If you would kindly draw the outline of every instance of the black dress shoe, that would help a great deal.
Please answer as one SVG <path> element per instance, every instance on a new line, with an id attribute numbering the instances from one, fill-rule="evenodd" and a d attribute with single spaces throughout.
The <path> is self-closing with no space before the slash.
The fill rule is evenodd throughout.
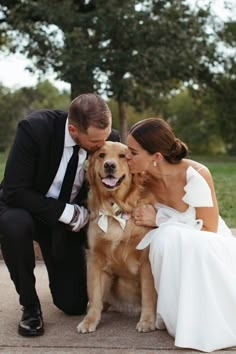
<path id="1" fill-rule="evenodd" d="M 23 307 L 23 314 L 20 322 L 18 328 L 18 333 L 23 336 L 39 336 L 43 334 L 44 332 L 44 327 L 41 309 L 39 304 L 32 306 Z"/>

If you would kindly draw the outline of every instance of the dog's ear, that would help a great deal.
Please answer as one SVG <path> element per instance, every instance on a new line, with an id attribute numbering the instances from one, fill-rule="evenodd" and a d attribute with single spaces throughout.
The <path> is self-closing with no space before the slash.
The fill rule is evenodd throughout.
<path id="1" fill-rule="evenodd" d="M 89 155 L 87 162 L 86 178 L 89 184 L 89 185 L 93 185 L 95 181 L 94 167 L 95 155 L 96 154 L 91 154 L 93 155 Z"/>

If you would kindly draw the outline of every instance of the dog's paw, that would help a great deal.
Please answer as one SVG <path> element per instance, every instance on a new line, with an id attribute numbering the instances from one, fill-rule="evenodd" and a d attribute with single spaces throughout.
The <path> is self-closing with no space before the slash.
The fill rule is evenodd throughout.
<path id="1" fill-rule="evenodd" d="M 78 324 L 77 329 L 78 332 L 83 334 L 87 333 L 91 333 L 95 331 L 96 331 L 97 325 L 97 323 L 93 321 L 89 321 L 91 320 L 85 318 L 83 321 Z"/>
<path id="2" fill-rule="evenodd" d="M 139 333 L 146 332 L 154 331 L 156 330 L 156 326 L 155 321 L 156 320 L 147 318 L 145 319 L 140 319 L 140 320 L 137 324 L 136 329 Z"/>

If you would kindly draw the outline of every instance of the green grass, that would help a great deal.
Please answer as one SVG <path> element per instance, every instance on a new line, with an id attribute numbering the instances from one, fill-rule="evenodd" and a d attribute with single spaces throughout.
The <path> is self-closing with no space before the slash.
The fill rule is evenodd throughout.
<path id="1" fill-rule="evenodd" d="M 5 164 L 6 159 L 6 155 L 2 153 L 0 153 L 0 180 L 1 182 L 3 177 Z"/>
<path id="2" fill-rule="evenodd" d="M 213 177 L 215 188 L 219 209 L 220 214 L 226 223 L 229 227 L 236 228 L 236 157 L 199 157 L 194 159 L 206 165 L 209 169 Z"/>
<path id="3" fill-rule="evenodd" d="M 215 186 L 216 193 L 218 201 L 220 213 L 223 218 L 229 227 L 236 228 L 236 157 L 194 157 L 194 159 L 204 164 L 208 167 L 212 174 Z M 2 180 L 5 165 L 6 155 L 0 153 L 0 180 Z"/>
<path id="4" fill-rule="evenodd" d="M 232 227 L 236 227 L 236 163 L 224 163 L 220 164 L 212 163 L 207 165 L 212 174 L 214 181 L 217 198 L 219 206 L 219 210 L 221 215 L 226 222 L 228 226 Z"/>

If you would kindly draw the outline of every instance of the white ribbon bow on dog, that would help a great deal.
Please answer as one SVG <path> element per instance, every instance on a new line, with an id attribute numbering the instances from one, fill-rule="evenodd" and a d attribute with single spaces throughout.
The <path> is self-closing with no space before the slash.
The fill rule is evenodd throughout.
<path id="1" fill-rule="evenodd" d="M 112 206 L 112 214 L 102 208 L 99 212 L 99 216 L 98 225 L 101 229 L 103 232 L 107 232 L 108 226 L 108 216 L 111 217 L 112 217 L 116 220 L 117 220 L 123 230 L 124 230 L 125 226 L 126 226 L 126 222 L 128 219 L 129 218 L 128 215 L 121 212 L 118 205 L 114 203 Z"/>

